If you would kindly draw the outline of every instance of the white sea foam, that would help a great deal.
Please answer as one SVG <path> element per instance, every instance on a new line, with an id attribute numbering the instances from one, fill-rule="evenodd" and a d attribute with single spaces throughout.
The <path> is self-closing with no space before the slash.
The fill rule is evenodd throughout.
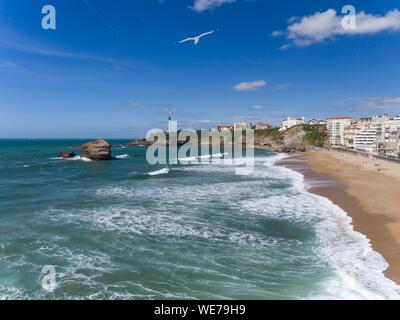
<path id="1" fill-rule="evenodd" d="M 28 295 L 25 294 L 24 290 L 19 289 L 13 286 L 4 285 L 0 285 L 0 301 L 10 300 L 25 299 L 23 298 L 27 299 L 29 298 Z"/>
<path id="2" fill-rule="evenodd" d="M 171 169 L 165 168 L 155 171 L 151 172 L 149 172 L 148 175 L 153 176 L 161 175 L 166 174 L 167 174 L 171 171 L 169 170 Z"/>
<path id="3" fill-rule="evenodd" d="M 244 228 L 227 228 L 226 220 L 239 221 L 245 218 L 248 225 L 253 220 L 258 222 L 260 217 L 264 219 L 288 222 L 306 230 L 312 229 L 316 236 L 313 242 L 312 256 L 328 271 L 332 270 L 332 276 L 322 282 L 320 289 L 299 298 L 324 299 L 383 299 L 400 298 L 400 288 L 384 276 L 383 272 L 387 267 L 386 261 L 373 249 L 365 236 L 353 230 L 350 217 L 341 209 L 325 198 L 309 193 L 304 186 L 304 176 L 287 168 L 273 166 L 275 162 L 284 158 L 284 154 L 271 157 L 254 157 L 256 168 L 245 177 L 239 177 L 231 181 L 197 183 L 193 185 L 185 185 L 179 181 L 165 185 L 154 185 L 154 180 L 148 179 L 149 184 L 130 186 L 108 186 L 98 189 L 94 195 L 103 200 L 109 198 L 115 204 L 97 208 L 54 210 L 46 212 L 46 217 L 59 223 L 66 223 L 100 232 L 109 231 L 133 238 L 137 235 L 169 237 L 167 241 L 178 241 L 183 237 L 191 237 L 207 241 L 208 247 L 220 242 L 232 244 L 235 248 L 245 247 L 262 249 L 266 256 L 246 256 L 246 261 L 259 265 L 261 259 L 283 264 L 282 260 L 291 261 L 299 258 L 303 245 L 302 240 L 268 236 L 261 232 L 249 232 Z M 198 172 L 212 176 L 216 174 L 233 175 L 236 164 L 232 162 L 232 166 L 220 164 L 185 166 L 173 170 L 181 170 L 184 179 L 185 172 Z M 100 273 L 115 268 L 106 256 L 96 253 L 80 252 L 69 252 L 68 256 L 78 255 L 80 264 L 84 264 L 86 258 L 93 255 L 95 260 L 87 263 L 87 267 L 97 268 Z M 124 285 L 137 288 L 140 294 L 122 293 L 112 293 L 117 297 L 123 298 L 148 297 L 176 297 L 172 293 L 158 292 L 139 283 L 134 282 Z M 74 280 L 80 279 L 79 264 L 74 264 L 68 272 L 78 275 Z M 215 218 L 210 224 L 209 217 L 202 216 L 205 205 Z M 148 173 L 152 175 L 165 174 L 169 172 L 167 168 Z M 51 255 L 57 248 L 43 248 L 41 253 Z M 93 298 L 102 298 L 107 293 L 103 290 L 91 296 Z M 225 211 L 221 212 L 220 207 L 213 208 L 212 202 L 221 204 L 221 200 Z M 143 202 L 152 203 L 146 207 L 135 204 Z M 302 270 L 300 265 L 297 270 L 289 271 L 300 274 Z M 275 188 L 276 184 L 283 188 Z"/>
<path id="4" fill-rule="evenodd" d="M 210 159 L 211 157 L 211 155 L 203 155 L 198 157 L 200 159 Z"/>
<path id="5" fill-rule="evenodd" d="M 153 212 L 140 208 L 133 208 L 118 206 L 92 210 L 79 210 L 75 212 L 60 210 L 52 210 L 48 212 L 55 221 L 61 220 L 79 224 L 86 222 L 90 225 L 102 230 L 108 230 L 131 234 L 164 235 L 171 235 L 179 237 L 188 236 L 206 238 L 222 236 L 224 232 L 210 228 L 207 224 L 195 223 L 183 220 L 181 216 L 171 216 L 168 211 L 157 210 L 157 212 Z"/>
<path id="6" fill-rule="evenodd" d="M 114 157 L 117 159 L 124 159 L 129 157 L 129 155 L 127 154 L 121 154 L 123 155 L 118 155 Z"/>
<path id="7" fill-rule="evenodd" d="M 353 230 L 352 219 L 342 209 L 335 205 L 328 199 L 309 193 L 304 186 L 302 175 L 289 169 L 281 167 L 275 167 L 276 170 L 285 176 L 291 176 L 295 188 L 292 193 L 274 196 L 257 200 L 245 200 L 241 204 L 245 210 L 280 220 L 287 219 L 302 224 L 307 223 L 315 228 L 319 241 L 315 249 L 316 253 L 335 271 L 335 276 L 325 282 L 324 288 L 318 293 L 309 296 L 314 299 L 400 299 L 400 287 L 383 275 L 388 265 L 382 256 L 373 250 L 368 239 L 363 235 Z M 263 164 L 270 168 L 277 158 Z"/>
<path id="8" fill-rule="evenodd" d="M 54 157 L 49 159 L 52 160 L 57 160 L 74 161 L 78 161 L 91 162 L 92 160 L 86 157 L 82 157 L 78 155 L 75 156 L 70 158 Z"/>
<path id="9" fill-rule="evenodd" d="M 191 162 L 196 161 L 196 157 L 186 157 L 184 158 L 179 158 L 177 159 L 181 162 Z"/>
<path id="10" fill-rule="evenodd" d="M 223 154 L 221 153 L 216 153 L 218 154 L 214 154 L 213 153 L 212 158 L 222 158 L 223 156 Z"/>
<path id="11" fill-rule="evenodd" d="M 265 170 L 256 170 L 248 173 L 255 176 L 275 179 L 288 182 L 292 185 L 291 192 L 285 195 L 259 192 L 261 196 L 256 200 L 252 198 L 245 200 L 241 203 L 243 211 L 248 211 L 258 214 L 265 214 L 272 218 L 280 219 L 287 219 L 299 223 L 307 223 L 315 227 L 319 240 L 316 250 L 317 254 L 335 270 L 336 277 L 325 282 L 325 286 L 321 292 L 313 294 L 310 298 L 367 299 L 400 299 L 400 287 L 383 275 L 388 265 L 382 256 L 373 250 L 368 239 L 363 235 L 353 230 L 351 218 L 340 208 L 335 205 L 328 199 L 309 193 L 305 187 L 303 175 L 288 168 L 274 166 L 275 163 L 287 157 L 282 154 L 271 157 L 254 159 L 256 164 L 262 162 Z M 207 171 L 224 170 L 220 167 L 205 167 L 201 169 L 197 167 L 184 168 L 189 171 L 200 170 Z M 236 186 L 231 185 L 233 193 Z M 252 191 L 257 187 L 253 184 Z"/>

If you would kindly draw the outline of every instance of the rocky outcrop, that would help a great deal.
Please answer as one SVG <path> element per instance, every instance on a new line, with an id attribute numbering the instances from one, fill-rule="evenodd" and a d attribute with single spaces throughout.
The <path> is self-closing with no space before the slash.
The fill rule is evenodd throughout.
<path id="1" fill-rule="evenodd" d="M 272 129 L 259 130 L 255 130 L 255 143 L 256 147 L 270 149 L 274 151 L 288 153 L 301 152 L 305 152 L 307 149 L 317 147 L 327 147 L 327 136 L 325 126 L 317 126 L 299 125 L 280 133 L 276 128 Z"/>
<path id="2" fill-rule="evenodd" d="M 82 146 L 82 151 L 81 156 L 95 161 L 107 160 L 111 160 L 111 146 L 107 141 L 103 140 L 98 140 L 96 141 L 88 142 Z"/>
<path id="3" fill-rule="evenodd" d="M 145 139 L 138 139 L 134 140 L 128 143 L 128 146 L 146 146 L 151 145 L 151 143 Z"/>
<path id="4" fill-rule="evenodd" d="M 76 156 L 76 154 L 72 152 L 61 151 L 58 155 L 59 158 L 72 158 Z"/>
<path id="5" fill-rule="evenodd" d="M 283 137 L 282 136 L 283 143 L 286 149 L 292 150 L 296 150 L 296 151 L 300 149 L 305 148 L 305 143 L 304 138 L 306 134 L 304 131 L 302 126 L 297 126 L 284 132 Z"/>

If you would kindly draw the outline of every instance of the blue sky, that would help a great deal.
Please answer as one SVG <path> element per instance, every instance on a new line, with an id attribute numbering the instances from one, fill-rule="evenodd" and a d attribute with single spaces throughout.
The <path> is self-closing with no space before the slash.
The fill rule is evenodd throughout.
<path id="1" fill-rule="evenodd" d="M 332 115 L 350 115 L 355 117 L 386 112 L 393 114 L 400 113 L 400 11 L 399 0 L 329 1 L 291 0 L 269 1 L 263 0 L 45 0 L 0 0 L 0 138 L 130 138 L 143 136 L 151 128 L 165 128 L 168 115 L 178 120 L 181 127 L 206 128 L 222 123 L 232 123 L 239 120 L 262 121 L 277 125 L 285 116 L 300 116 L 322 118 Z M 350 3 L 357 9 L 357 29 L 348 34 L 339 27 L 342 7 Z M 42 7 L 47 4 L 55 5 L 57 15 L 57 30 L 45 30 L 41 28 Z M 175 46 L 175 41 L 217 28 L 219 32 L 204 38 L 195 47 L 191 42 Z"/>

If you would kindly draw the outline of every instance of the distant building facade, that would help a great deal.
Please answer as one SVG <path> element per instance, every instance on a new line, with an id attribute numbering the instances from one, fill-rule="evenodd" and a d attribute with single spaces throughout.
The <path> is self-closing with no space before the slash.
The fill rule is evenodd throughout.
<path id="1" fill-rule="evenodd" d="M 352 121 L 350 125 L 344 128 L 344 147 L 357 151 L 377 155 L 400 158 L 400 116 L 394 117 L 390 117 L 387 115 L 380 115 L 366 118 L 361 118 L 356 121 Z M 340 140 L 337 136 L 337 142 Z"/>
<path id="2" fill-rule="evenodd" d="M 360 152 L 372 154 L 376 154 L 377 152 L 377 132 L 376 127 L 375 127 L 371 125 L 366 127 L 355 134 L 354 145 L 354 150 Z"/>
<path id="3" fill-rule="evenodd" d="M 222 132 L 223 131 L 229 131 L 233 129 L 234 128 L 230 125 L 220 125 L 217 127 L 218 131 Z"/>
<path id="4" fill-rule="evenodd" d="M 279 130 L 282 131 L 288 130 L 289 129 L 295 126 L 305 124 L 305 118 L 303 117 L 299 118 L 295 118 L 289 117 L 282 121 L 281 126 Z"/>
<path id="5" fill-rule="evenodd" d="M 377 153 L 381 155 L 393 157 L 399 157 L 400 151 L 400 116 L 390 118 L 386 118 L 386 121 L 377 121 L 376 127 L 377 133 Z M 382 120 L 382 117 L 378 118 Z"/>
<path id="6" fill-rule="evenodd" d="M 344 136 L 345 128 L 351 125 L 352 119 L 351 117 L 332 117 L 327 119 L 327 129 L 331 146 L 335 147 L 340 146 L 344 146 L 345 144 Z"/>
<path id="7" fill-rule="evenodd" d="M 360 128 L 358 124 L 358 121 L 352 121 L 352 123 L 344 128 L 344 146 L 349 149 L 354 149 L 354 145 L 355 139 L 356 134 L 360 131 Z"/>

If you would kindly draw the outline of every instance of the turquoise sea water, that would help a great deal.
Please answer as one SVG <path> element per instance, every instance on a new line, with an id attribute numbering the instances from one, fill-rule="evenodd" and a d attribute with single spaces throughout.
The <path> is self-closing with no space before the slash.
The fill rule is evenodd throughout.
<path id="1" fill-rule="evenodd" d="M 352 230 L 351 221 L 343 211 L 324 198 L 308 193 L 301 175 L 288 169 L 274 166 L 273 162 L 283 156 L 266 151 L 256 151 L 254 171 L 242 176 L 235 175 L 235 164 L 151 166 L 145 160 L 146 147 L 136 147 L 113 150 L 116 159 L 106 162 L 88 162 L 78 159 L 62 160 L 56 158 L 58 152 L 88 141 L 64 140 L 0 140 L 0 299 L 222 299 L 395 298 L 399 298 L 399 287 L 382 275 L 386 264 L 380 255 L 371 250 L 367 238 Z M 54 266 L 57 273 L 55 291 L 47 292 L 41 286 L 42 268 L 47 265 Z M 127 141 L 110 141 L 117 145 Z"/>

